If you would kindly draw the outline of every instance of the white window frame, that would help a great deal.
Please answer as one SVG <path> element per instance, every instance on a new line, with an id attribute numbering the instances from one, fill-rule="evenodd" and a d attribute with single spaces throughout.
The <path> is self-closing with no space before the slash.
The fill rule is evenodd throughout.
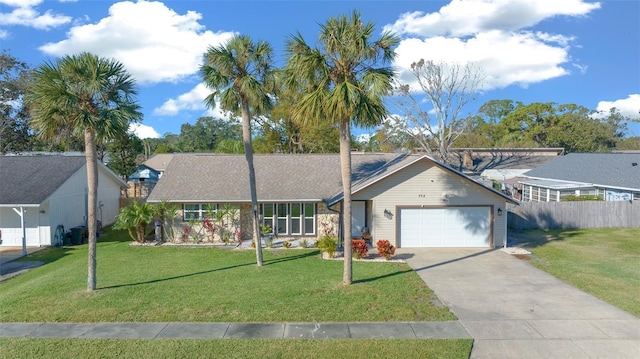
<path id="1" fill-rule="evenodd" d="M 207 207 L 212 206 L 214 212 L 218 210 L 218 205 L 213 203 L 183 203 L 183 221 L 198 220 L 203 220 L 208 212 L 209 211 Z M 187 218 L 187 213 L 191 213 L 195 214 L 195 218 Z M 187 210 L 187 206 L 196 206 L 196 208 Z"/>
<path id="2" fill-rule="evenodd" d="M 303 216 L 301 226 L 302 233 L 305 235 L 316 235 L 316 215 L 317 209 L 315 203 L 308 202 L 306 203 L 301 203 L 303 208 L 302 215 Z M 306 223 L 307 219 L 312 219 L 312 226 L 311 231 L 307 231 L 307 227 Z M 307 204 L 313 208 L 313 213 L 309 215 L 307 213 Z"/>
<path id="3" fill-rule="evenodd" d="M 260 204 L 262 217 L 261 222 L 263 226 L 267 225 L 271 226 L 274 234 L 281 235 L 291 235 L 295 236 L 306 235 L 315 235 L 316 231 L 316 204 L 311 202 L 303 202 L 281 203 L 264 203 Z M 292 232 L 292 220 L 293 220 L 291 208 L 292 204 L 300 206 L 300 216 L 296 216 L 295 220 L 299 221 L 299 231 L 295 233 Z M 273 210 L 273 216 L 265 216 L 265 206 L 270 206 Z M 308 231 L 307 220 L 311 220 L 312 228 Z M 307 213 L 307 207 L 313 208 L 313 209 L 311 214 Z M 282 208 L 286 209 L 286 213 L 283 214 L 279 212 Z M 280 223 L 284 224 L 285 227 L 283 231 L 280 225 Z"/>

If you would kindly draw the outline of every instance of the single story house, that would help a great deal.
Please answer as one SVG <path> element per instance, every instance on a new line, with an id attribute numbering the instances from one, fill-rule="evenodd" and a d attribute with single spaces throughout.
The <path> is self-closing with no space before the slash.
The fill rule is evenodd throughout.
<path id="1" fill-rule="evenodd" d="M 352 153 L 352 228 L 344 230 L 340 223 L 340 211 L 343 198 L 339 154 L 274 154 L 254 156 L 261 226 L 273 229 L 274 234 L 285 239 L 305 239 L 314 240 L 326 234 L 346 233 L 346 237 L 361 237 L 366 226 L 374 241 L 385 238 L 398 247 L 499 247 L 504 245 L 506 237 L 506 203 L 518 204 L 513 199 L 478 183 L 463 174 L 424 155 Z M 180 205 L 175 232 L 180 234 L 180 226 L 193 221 L 203 220 L 211 209 L 230 205 L 237 208 L 239 226 L 246 239 L 252 236 L 252 216 L 247 165 L 243 155 L 197 154 L 175 154 L 147 200 L 150 202 L 166 201 Z"/>
<path id="2" fill-rule="evenodd" d="M 606 201 L 635 201 L 640 200 L 640 153 L 572 153 L 565 156 L 561 156 L 550 162 L 525 173 L 526 178 L 520 181 L 523 187 L 523 202 L 544 202 L 561 201 L 565 197 L 571 195 L 590 195 L 597 196 Z"/>
<path id="3" fill-rule="evenodd" d="M 2 233 L 2 246 L 22 246 L 23 233 L 26 234 L 26 246 L 43 246 L 61 244 L 59 225 L 64 228 L 63 233 L 74 227 L 86 226 L 87 216 L 87 178 L 85 156 L 55 155 L 2 155 L 0 159 L 0 229 Z M 98 161 L 98 219 L 105 225 L 113 223 L 119 212 L 120 191 L 127 186 L 115 173 Z"/>

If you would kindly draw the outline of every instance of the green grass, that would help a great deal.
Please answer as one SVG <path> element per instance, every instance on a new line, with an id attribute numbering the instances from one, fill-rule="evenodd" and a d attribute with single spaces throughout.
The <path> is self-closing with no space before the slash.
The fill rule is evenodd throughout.
<path id="1" fill-rule="evenodd" d="M 112 357 L 141 359 L 150 358 L 313 358 L 468 358 L 473 340 L 357 340 L 353 339 L 343 340 L 305 340 L 259 339 L 248 340 L 240 339 L 206 340 L 120 340 L 86 339 L 12 339 L 0 338 L 0 350 L 5 358 L 108 358 Z"/>
<path id="2" fill-rule="evenodd" d="M 537 267 L 591 294 L 636 316 L 640 316 L 640 256 L 640 229 L 585 229 L 575 230 L 527 231 L 512 234 L 516 237 L 526 239 L 522 246 L 532 251 L 532 263 Z"/>
<path id="3" fill-rule="evenodd" d="M 191 322 L 312 322 L 456 320 L 447 308 L 436 307 L 431 302 L 435 296 L 413 270 L 405 264 L 393 263 L 353 262 L 353 285 L 341 285 L 343 263 L 338 261 L 322 261 L 318 250 L 264 250 L 264 267 L 255 265 L 255 250 L 234 251 L 216 248 L 154 247 L 129 246 L 128 236 L 124 232 L 107 230 L 99 239 L 97 266 L 98 291 L 86 292 L 87 260 L 87 245 L 65 248 L 50 248 L 38 252 L 25 259 L 43 261 L 47 264 L 0 284 L 0 321 L 5 322 L 123 322 L 129 321 L 152 322 L 176 321 Z"/>

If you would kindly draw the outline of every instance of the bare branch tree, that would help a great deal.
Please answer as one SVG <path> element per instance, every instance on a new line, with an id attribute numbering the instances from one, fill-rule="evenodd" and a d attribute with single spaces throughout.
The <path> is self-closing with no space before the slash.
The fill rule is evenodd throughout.
<path id="1" fill-rule="evenodd" d="M 475 64 L 468 63 L 464 65 L 421 60 L 411 64 L 411 71 L 422 91 L 421 95 L 425 96 L 432 106 L 432 110 L 423 110 L 423 103 L 414 93 L 410 85 L 401 83 L 395 85 L 396 105 L 399 115 L 392 118 L 390 127 L 395 131 L 408 134 L 426 153 L 444 163 L 448 163 L 449 150 L 453 142 L 469 128 L 471 116 L 461 117 L 461 113 L 465 105 L 476 99 L 476 95 L 484 78 L 482 71 Z"/>

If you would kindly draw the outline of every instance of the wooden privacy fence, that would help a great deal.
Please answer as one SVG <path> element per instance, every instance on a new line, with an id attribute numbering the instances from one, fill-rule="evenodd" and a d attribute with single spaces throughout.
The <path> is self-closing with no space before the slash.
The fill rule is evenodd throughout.
<path id="1" fill-rule="evenodd" d="M 513 205 L 508 208 L 507 224 L 509 229 L 523 230 L 536 229 L 568 229 L 591 228 L 640 228 L 640 201 L 631 202 L 627 201 L 585 201 L 583 202 L 524 202 L 517 206 Z"/>

